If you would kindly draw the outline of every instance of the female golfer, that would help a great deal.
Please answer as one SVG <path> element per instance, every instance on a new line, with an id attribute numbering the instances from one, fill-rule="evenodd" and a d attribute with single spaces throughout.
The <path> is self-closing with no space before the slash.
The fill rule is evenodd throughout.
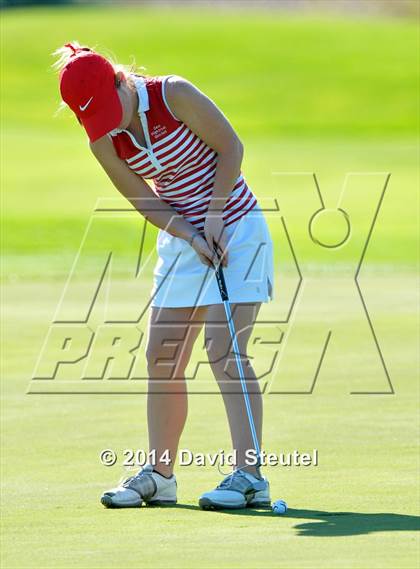
<path id="1" fill-rule="evenodd" d="M 157 244 L 158 260 L 155 270 L 148 329 L 147 360 L 149 381 L 147 405 L 150 463 L 137 474 L 115 488 L 102 494 L 101 502 L 106 507 L 138 507 L 144 502 L 149 505 L 175 504 L 177 487 L 173 470 L 180 438 L 187 417 L 187 394 L 185 372 L 195 341 L 204 324 L 206 347 L 211 368 L 220 388 L 227 414 L 236 461 L 234 471 L 215 489 L 202 495 L 199 502 L 202 508 L 235 508 L 270 505 L 268 480 L 263 478 L 247 452 L 254 448 L 223 306 L 214 273 L 215 264 L 220 263 L 223 268 L 258 439 L 261 443 L 262 421 L 262 399 L 258 382 L 247 355 L 247 344 L 261 304 L 272 299 L 273 275 L 272 243 L 263 212 L 240 172 L 244 148 L 227 119 L 211 100 L 188 81 L 178 76 L 151 77 L 137 74 L 114 64 L 96 52 L 73 42 L 57 50 L 61 98 L 72 110 L 88 135 L 92 152 L 115 186 L 148 221 L 159 228 Z M 145 182 L 147 178 L 153 181 L 153 189 Z M 211 416 L 206 419 L 211 430 Z"/>

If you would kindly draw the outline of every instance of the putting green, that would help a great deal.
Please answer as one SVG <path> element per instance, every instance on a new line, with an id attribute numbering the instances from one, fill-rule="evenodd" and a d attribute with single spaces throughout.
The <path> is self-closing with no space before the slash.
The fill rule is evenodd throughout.
<path id="1" fill-rule="evenodd" d="M 4 311 L 2 405 L 3 465 L 2 558 L 4 567 L 133 567 L 410 568 L 418 566 L 418 420 L 416 262 L 417 90 L 416 29 L 412 21 L 280 16 L 277 12 L 80 8 L 13 10 L 2 13 L 3 62 L 2 146 L 5 238 Z M 200 512 L 196 498 L 221 480 L 216 467 L 178 467 L 178 508 L 104 511 L 98 496 L 122 476 L 121 458 L 124 450 L 147 448 L 145 395 L 27 394 L 37 390 L 34 368 L 97 199 L 118 196 L 89 154 L 83 133 L 68 112 L 53 118 L 58 101 L 56 78 L 49 70 L 52 49 L 73 38 L 111 50 L 125 62 L 131 54 L 153 74 L 180 73 L 198 84 L 220 104 L 244 140 L 246 152 L 244 171 L 260 202 L 278 200 L 280 211 L 267 216 L 276 246 L 276 300 L 262 308 L 250 351 L 259 374 L 269 370 L 277 345 L 262 343 L 284 331 L 278 363 L 266 376 L 264 449 L 277 453 L 318 449 L 318 467 L 266 467 L 274 499 L 283 498 L 289 505 L 288 515 L 277 517 L 266 511 Z M 180 447 L 206 453 L 231 448 L 222 402 L 217 393 L 202 394 L 215 386 L 198 339 L 190 366 L 190 412 Z M 128 214 L 126 228 L 110 222 L 103 234 L 90 235 L 81 277 L 74 285 L 65 309 L 75 315 L 82 311 L 87 292 L 93 287 L 103 252 L 108 246 L 122 263 L 114 274 L 116 291 L 124 291 L 126 266 L 138 228 L 138 219 Z M 335 209 L 347 175 L 347 200 L 342 207 L 351 211 L 351 241 L 336 250 L 327 250 L 308 238 L 308 222 L 320 205 L 313 176 L 315 171 L 326 207 Z M 364 258 L 359 283 L 394 392 L 387 377 L 353 279 L 387 176 L 391 174 Z M 304 285 L 291 322 L 285 323 L 297 278 L 281 215 L 284 219 L 302 271 Z M 340 239 L 340 226 L 319 221 L 314 227 L 326 242 Z M 134 306 L 130 294 L 115 294 L 115 311 L 125 314 Z M 104 467 L 98 458 L 101 449 L 114 449 L 120 457 L 116 466 Z M 332 334 L 312 394 L 290 394 L 309 391 L 329 330 Z M 150 291 L 150 271 L 136 289 L 142 303 Z M 147 252 L 154 248 L 155 229 L 150 230 L 145 243 Z M 63 375 L 49 383 L 63 390 Z M 133 389 L 124 382 L 120 391 Z"/>

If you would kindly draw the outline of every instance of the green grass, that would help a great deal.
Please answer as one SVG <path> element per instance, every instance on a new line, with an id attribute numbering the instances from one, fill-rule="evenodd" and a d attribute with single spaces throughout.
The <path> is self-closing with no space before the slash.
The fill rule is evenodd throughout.
<path id="1" fill-rule="evenodd" d="M 418 564 L 418 404 L 415 277 L 417 259 L 418 111 L 418 30 L 410 20 L 339 19 L 314 15 L 294 17 L 268 11 L 80 7 L 74 8 L 3 11 L 1 20 L 2 58 L 2 157 L 4 285 L 4 316 L 2 392 L 3 567 L 150 567 L 387 568 L 415 568 Z M 101 449 L 143 448 L 147 445 L 145 395 L 27 395 L 35 364 L 97 199 L 119 197 L 88 151 L 85 135 L 69 112 L 53 117 L 58 101 L 57 78 L 49 69 L 53 49 L 72 38 L 113 51 L 118 60 L 129 62 L 131 55 L 152 74 L 178 73 L 195 82 L 223 108 L 245 143 L 244 173 L 262 204 L 277 199 L 303 270 L 305 289 L 293 326 L 279 325 L 286 334 L 284 355 L 280 367 L 269 374 L 265 405 L 265 447 L 268 451 L 319 450 L 320 464 L 315 468 L 267 468 L 274 498 L 284 498 L 291 507 L 287 516 L 274 518 L 269 512 L 203 513 L 196 509 L 197 497 L 219 481 L 217 468 L 178 468 L 180 508 L 168 510 L 104 511 L 97 498 L 121 476 L 121 465 L 106 469 L 97 459 Z M 78 315 L 106 250 L 114 251 L 119 262 L 116 310 L 129 315 L 134 303 L 123 263 L 129 263 L 141 220 L 133 215 L 123 224 L 111 220 L 90 239 L 67 311 Z M 230 447 L 221 397 L 200 394 L 190 396 L 190 417 L 180 446 L 204 453 Z M 308 220 L 320 206 L 312 175 L 316 173 L 326 207 L 335 209 L 347 173 L 358 174 L 349 178 L 347 209 L 352 225 L 352 240 L 344 247 L 328 251 L 307 239 Z M 263 308 L 259 319 L 281 321 L 286 317 L 296 281 L 289 245 L 278 216 L 267 215 L 276 248 L 276 300 Z M 365 256 L 360 283 L 396 394 L 392 395 L 350 395 L 351 391 L 386 391 L 388 387 L 352 280 L 384 182 L 390 172 L 390 180 Z M 275 338 L 276 327 L 255 329 L 252 346 L 256 369 L 261 374 L 271 362 L 272 349 L 257 338 Z M 273 391 L 307 391 L 327 330 L 334 331 L 313 395 L 275 395 Z M 202 363 L 190 390 L 201 392 L 215 386 L 207 365 Z M 323 239 L 337 239 L 341 228 L 330 218 L 320 229 Z M 151 271 L 135 292 L 140 303 L 148 297 Z M 190 368 L 205 358 L 198 340 Z M 148 228 L 146 251 L 154 249 L 155 229 Z M 51 386 L 68 389 L 61 376 Z"/>
<path id="2" fill-rule="evenodd" d="M 386 390 L 386 382 L 365 329 L 359 338 L 361 320 L 353 313 L 354 306 L 345 302 L 346 279 L 334 278 L 332 312 L 337 316 L 332 343 L 313 395 L 265 395 L 265 449 L 271 452 L 319 449 L 319 466 L 315 468 L 266 468 L 274 498 L 285 498 L 291 509 L 287 517 L 273 517 L 269 512 L 203 513 L 196 509 L 197 497 L 221 478 L 215 468 L 178 467 L 180 508 L 167 510 L 104 511 L 98 501 L 100 493 L 121 477 L 121 465 L 105 469 L 97 458 L 102 448 L 114 448 L 120 456 L 125 448 L 145 448 L 147 444 L 145 396 L 141 395 L 24 395 L 29 386 L 34 364 L 62 286 L 57 282 L 9 286 L 7 350 L 9 354 L 7 382 L 3 389 L 4 475 L 4 567 L 193 567 L 352 568 L 415 568 L 418 530 L 416 438 L 418 434 L 416 382 L 412 361 L 416 356 L 414 302 L 401 302 L 401 291 L 414 289 L 414 279 L 408 275 L 363 278 L 363 286 L 394 385 L 396 395 L 349 395 L 352 390 Z M 218 395 L 190 395 L 190 415 L 180 446 L 198 452 L 213 452 L 230 446 L 222 403 Z M 302 382 L 302 372 L 317 362 L 319 342 L 312 339 L 324 337 L 317 304 L 309 303 L 298 331 L 298 338 L 288 344 L 285 375 L 279 371 L 269 378 L 284 390 L 308 389 L 308 382 Z M 251 350 L 261 370 L 270 351 L 259 344 Z M 200 384 L 210 381 L 209 369 L 204 365 L 190 388 L 200 392 Z M 279 316 L 281 302 L 263 308 L 262 320 Z M 193 361 L 204 358 L 198 341 Z M 121 311 L 130 307 L 123 296 L 118 300 Z M 58 390 L 63 386 L 58 378 L 52 387 Z M 75 312 L 81 307 L 76 299 L 72 307 Z M 29 308 L 25 298 L 36 299 Z"/>

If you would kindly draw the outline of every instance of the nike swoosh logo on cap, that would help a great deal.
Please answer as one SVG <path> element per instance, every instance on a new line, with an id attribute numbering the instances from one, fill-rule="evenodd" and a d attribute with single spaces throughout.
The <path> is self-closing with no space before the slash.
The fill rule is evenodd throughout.
<path id="1" fill-rule="evenodd" d="M 93 98 L 93 95 L 87 102 L 86 104 L 82 106 L 80 104 L 79 107 L 82 112 L 86 110 L 86 109 L 89 105 Z"/>

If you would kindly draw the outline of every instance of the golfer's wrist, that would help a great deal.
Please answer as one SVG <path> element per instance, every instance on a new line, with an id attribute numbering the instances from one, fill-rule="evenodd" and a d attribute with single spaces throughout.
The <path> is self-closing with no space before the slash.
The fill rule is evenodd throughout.
<path id="1" fill-rule="evenodd" d="M 208 212 L 210 212 L 214 214 L 222 214 L 225 206 L 226 204 L 227 198 L 223 197 L 215 197 L 214 195 L 210 201 L 208 209 Z"/>

